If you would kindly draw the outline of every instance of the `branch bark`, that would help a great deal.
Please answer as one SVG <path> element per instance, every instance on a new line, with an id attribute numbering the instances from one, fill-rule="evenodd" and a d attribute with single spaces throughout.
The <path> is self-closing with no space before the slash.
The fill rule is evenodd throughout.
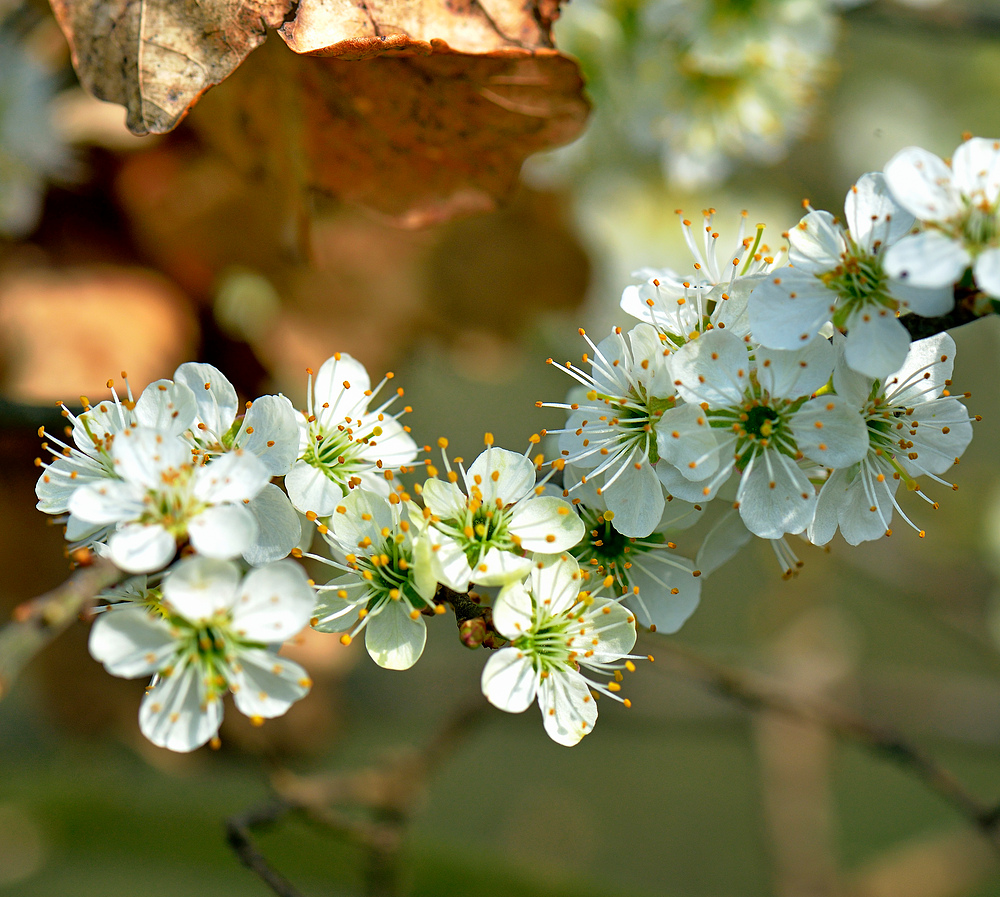
<path id="1" fill-rule="evenodd" d="M 748 671 L 728 667 L 672 641 L 664 640 L 657 652 L 657 667 L 664 661 L 670 670 L 698 681 L 721 695 L 733 699 L 751 711 L 766 709 L 815 723 L 842 739 L 853 742 L 894 763 L 921 781 L 975 827 L 994 849 L 1000 852 L 1000 805 L 988 805 L 970 793 L 954 774 L 940 764 L 931 756 L 893 729 L 871 723 L 859 716 L 827 702 L 794 696 L 764 676 Z"/>
<path id="2" fill-rule="evenodd" d="M 46 593 L 20 605 L 15 609 L 12 621 L 0 630 L 0 700 L 8 693 L 13 682 L 27 663 L 50 642 L 68 627 L 100 592 L 123 579 L 126 574 L 109 561 L 86 553 L 85 557 L 78 558 L 79 567 L 63 584 Z"/>

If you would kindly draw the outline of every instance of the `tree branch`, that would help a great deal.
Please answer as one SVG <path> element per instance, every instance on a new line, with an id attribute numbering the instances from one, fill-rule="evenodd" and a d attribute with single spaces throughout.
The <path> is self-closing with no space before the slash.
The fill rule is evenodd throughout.
<path id="1" fill-rule="evenodd" d="M 108 560 L 96 557 L 87 552 L 78 552 L 75 558 L 80 567 L 60 586 L 15 608 L 12 621 L 0 630 L 0 700 L 8 693 L 13 682 L 27 663 L 52 640 L 68 627 L 102 590 L 118 582 L 126 575 Z"/>
<path id="2" fill-rule="evenodd" d="M 364 851 L 366 856 L 365 885 L 367 897 L 394 897 L 398 892 L 398 858 L 404 835 L 431 776 L 445 759 L 491 711 L 485 701 L 478 701 L 451 717 L 424 748 L 382 765 L 347 772 L 315 776 L 299 776 L 286 772 L 277 773 L 271 781 L 278 795 L 268 801 L 228 820 L 226 824 L 227 841 L 243 865 L 252 871 L 279 897 L 302 897 L 299 891 L 274 869 L 257 847 L 252 834 L 254 830 L 269 828 L 291 812 L 298 812 Z"/>
<path id="3" fill-rule="evenodd" d="M 840 738 L 857 743 L 899 766 L 919 779 L 976 828 L 996 850 L 1000 851 L 1000 805 L 987 805 L 966 790 L 957 777 L 928 754 L 891 728 L 875 725 L 858 716 L 826 702 L 795 696 L 762 675 L 725 666 L 671 640 L 662 642 L 657 652 L 657 667 L 664 659 L 669 670 L 698 681 L 720 694 L 736 701 L 751 710 L 766 709 L 811 722 L 824 728 Z"/>

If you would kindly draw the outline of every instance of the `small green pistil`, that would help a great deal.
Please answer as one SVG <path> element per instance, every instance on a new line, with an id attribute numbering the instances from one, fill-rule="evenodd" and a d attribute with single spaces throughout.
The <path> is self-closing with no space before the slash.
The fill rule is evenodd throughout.
<path id="1" fill-rule="evenodd" d="M 755 437 L 767 439 L 771 437 L 775 429 L 775 421 L 779 421 L 779 414 L 772 408 L 765 405 L 756 405 L 750 409 L 743 427 L 746 433 Z"/>
<path id="2" fill-rule="evenodd" d="M 162 473 L 163 489 L 148 490 L 145 499 L 145 509 L 138 521 L 145 525 L 160 525 L 177 539 L 186 536 L 189 521 L 208 507 L 205 503 L 194 497 L 189 487 L 189 481 L 193 473 L 193 468 L 185 466 L 178 470 L 171 469 Z"/>
<path id="3" fill-rule="evenodd" d="M 601 576 L 614 576 L 620 592 L 624 593 L 630 586 L 628 570 L 634 557 L 666 543 L 666 538 L 659 532 L 640 540 L 624 536 L 615 529 L 610 519 L 606 518 L 603 512 L 580 505 L 578 509 L 587 528 L 586 536 L 569 551 L 578 561 L 582 569 L 594 572 Z"/>
<path id="4" fill-rule="evenodd" d="M 968 203 L 965 214 L 962 218 L 956 236 L 961 237 L 966 244 L 980 249 L 997 244 L 1000 237 L 1000 222 L 996 206 L 989 204 L 985 199 L 978 203 Z"/>
<path id="5" fill-rule="evenodd" d="M 578 621 L 567 616 L 554 617 L 547 616 L 537 622 L 531 631 L 512 642 L 512 646 L 518 649 L 531 659 L 536 670 L 544 672 L 550 670 L 566 670 L 573 667 L 571 657 L 574 653 L 572 646 L 573 638 L 572 627 L 580 627 Z"/>
<path id="6" fill-rule="evenodd" d="M 834 269 L 817 276 L 825 286 L 837 294 L 840 300 L 833 317 L 834 325 L 842 329 L 846 327 L 849 317 L 858 310 L 866 306 L 887 308 L 895 312 L 899 304 L 889 296 L 886 287 L 888 279 L 877 257 L 863 252 L 852 244 L 852 250 L 844 254 L 841 264 Z"/>
<path id="7" fill-rule="evenodd" d="M 404 595 L 415 609 L 422 609 L 426 604 L 413 587 L 410 576 L 412 565 L 412 557 L 410 552 L 393 538 L 387 538 L 378 551 L 366 556 L 357 556 L 357 568 L 368 583 L 372 597 L 366 606 L 370 612 L 379 604 L 386 600 L 400 600 Z"/>

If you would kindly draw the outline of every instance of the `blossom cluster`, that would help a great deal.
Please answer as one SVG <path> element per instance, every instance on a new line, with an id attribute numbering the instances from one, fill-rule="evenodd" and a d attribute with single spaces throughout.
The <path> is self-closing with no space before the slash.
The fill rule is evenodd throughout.
<path id="1" fill-rule="evenodd" d="M 820 546 L 838 531 L 852 545 L 889 535 L 895 513 L 924 536 L 896 501 L 900 483 L 927 501 L 918 478 L 957 488 L 943 477 L 964 453 L 972 437 L 970 413 L 950 388 L 956 344 L 945 332 L 911 342 L 906 316 L 941 317 L 953 309 L 957 287 L 973 284 L 986 297 L 998 297 L 993 268 L 1000 258 L 1000 143 L 972 137 L 961 145 L 950 164 L 919 148 L 904 149 L 880 172 L 865 173 L 847 194 L 843 218 L 805 204 L 808 213 L 787 234 L 787 259 L 771 253 L 762 241 L 763 225 L 746 237 L 742 221 L 735 252 L 720 259 L 711 209 L 698 227 L 682 217 L 682 230 L 695 259 L 691 278 L 668 269 L 637 272 L 642 282 L 625 287 L 620 307 L 638 321 L 628 332 L 618 327 L 597 344 L 581 331 L 590 348 L 581 365 L 566 363 L 565 370 L 576 382 L 565 403 L 537 403 L 567 409 L 567 424 L 556 432 L 561 464 L 574 473 L 566 494 L 584 498 L 584 485 L 604 501 L 618 533 L 641 541 L 659 533 L 665 508 L 700 511 L 717 496 L 732 506 L 702 544 L 698 565 L 710 571 L 752 536 L 771 540 L 787 573 L 798 563 L 785 537 L 797 534 Z M 733 511 L 747 532 L 739 535 Z"/>
<path id="2" fill-rule="evenodd" d="M 365 367 L 348 354 L 335 354 L 309 377 L 302 411 L 283 395 L 266 395 L 242 406 L 229 379 L 210 364 L 187 363 L 134 396 L 130 384 L 76 413 L 64 406 L 65 436 L 41 432 L 50 460 L 39 460 L 38 508 L 62 520 L 69 543 L 108 558 L 123 571 L 123 582 L 106 593 L 89 638 L 91 654 L 116 676 L 153 678 L 140 709 L 140 730 L 157 745 L 184 752 L 217 740 L 225 693 L 255 722 L 280 715 L 310 690 L 309 674 L 279 650 L 304 627 L 338 634 L 344 646 L 362 636 L 369 654 L 383 669 L 406 670 L 424 651 L 428 621 L 454 608 L 464 643 L 494 649 L 480 677 L 483 695 L 498 708 L 519 713 L 537 701 L 546 733 L 559 744 L 574 745 L 594 726 L 601 695 L 622 702 L 622 670 L 635 670 L 637 627 L 672 634 L 696 611 L 704 579 L 754 536 L 771 541 L 786 573 L 799 563 L 786 536 L 824 545 L 838 532 L 854 545 L 889 534 L 896 513 L 914 527 L 896 499 L 900 483 L 923 498 L 921 476 L 941 485 L 972 439 L 970 414 L 951 388 L 955 344 L 945 332 L 911 342 L 906 317 L 948 313 L 959 285 L 998 299 L 1000 143 L 969 139 L 948 164 L 919 149 L 902 150 L 881 173 L 866 173 L 847 194 L 844 219 L 813 208 L 787 233 L 788 255 L 769 252 L 760 225 L 747 235 L 743 221 L 734 253 L 720 256 L 711 210 L 698 228 L 682 217 L 682 229 L 695 260 L 693 277 L 651 268 L 624 290 L 620 307 L 638 321 L 589 345 L 581 363 L 564 365 L 574 384 L 565 403 L 537 402 L 567 411 L 565 427 L 532 436 L 524 453 L 498 447 L 487 433 L 484 451 L 467 466 L 439 438 L 440 463 L 411 437 L 390 373 L 373 387 Z M 682 556 L 672 538 L 707 515 L 716 517 L 694 558 Z M 547 437 L 556 444 L 554 461 L 538 451 Z M 300 560 L 328 573 L 315 583 Z"/>

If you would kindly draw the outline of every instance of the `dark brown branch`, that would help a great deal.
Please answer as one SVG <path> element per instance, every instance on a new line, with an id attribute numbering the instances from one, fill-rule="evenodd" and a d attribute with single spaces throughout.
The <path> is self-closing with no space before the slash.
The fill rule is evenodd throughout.
<path id="1" fill-rule="evenodd" d="M 80 566 L 61 586 L 16 607 L 12 621 L 0 630 L 0 699 L 8 693 L 13 682 L 26 664 L 51 641 L 69 626 L 88 606 L 101 591 L 118 582 L 126 575 L 109 561 L 84 552 L 76 558 Z"/>
<path id="2" fill-rule="evenodd" d="M 261 879 L 278 897 L 302 897 L 301 893 L 286 879 L 272 867 L 258 848 L 252 834 L 253 830 L 269 828 L 279 822 L 293 809 L 293 805 L 282 799 L 275 798 L 262 805 L 251 808 L 244 812 L 227 820 L 225 825 L 227 842 L 241 863 Z"/>
<path id="3" fill-rule="evenodd" d="M 939 764 L 934 758 L 890 728 L 873 724 L 837 706 L 819 700 L 799 698 L 761 674 L 728 667 L 672 641 L 663 641 L 657 652 L 657 667 L 665 661 L 670 670 L 701 682 L 718 693 L 735 700 L 750 710 L 770 710 L 814 723 L 841 738 L 854 742 L 887 759 L 914 775 L 971 823 L 1000 852 L 1000 806 L 987 805 L 966 790 L 954 774 Z"/>
<path id="4" fill-rule="evenodd" d="M 286 772 L 276 774 L 272 781 L 278 796 L 226 821 L 227 841 L 243 865 L 252 871 L 279 897 L 301 897 L 300 892 L 275 870 L 260 851 L 253 838 L 254 831 L 271 827 L 290 813 L 299 813 L 364 851 L 366 859 L 365 888 L 368 897 L 395 897 L 399 888 L 399 853 L 405 832 L 424 792 L 427 782 L 443 761 L 491 710 L 484 701 L 478 701 L 449 719 L 425 747 L 391 762 L 350 772 L 303 777 Z"/>

